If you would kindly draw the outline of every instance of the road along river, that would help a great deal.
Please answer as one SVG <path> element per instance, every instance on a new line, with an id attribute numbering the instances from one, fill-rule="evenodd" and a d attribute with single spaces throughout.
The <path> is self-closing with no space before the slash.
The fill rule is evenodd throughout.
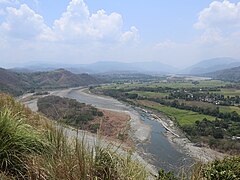
<path id="1" fill-rule="evenodd" d="M 71 89 L 70 91 L 62 92 L 57 91 L 52 94 L 56 95 L 71 98 L 83 103 L 90 104 L 100 109 L 108 109 L 108 110 L 124 112 L 130 115 L 131 119 L 130 124 L 131 129 L 129 133 L 132 138 L 136 144 L 136 149 L 138 153 L 151 164 L 152 164 L 157 168 L 163 168 L 168 171 L 170 170 L 173 171 L 178 172 L 182 166 L 187 166 L 192 164 L 193 162 L 192 158 L 181 152 L 177 147 L 170 143 L 168 138 L 165 136 L 166 130 L 162 124 L 158 121 L 153 118 L 151 114 L 138 108 L 134 108 L 130 106 L 124 104 L 120 102 L 115 99 L 108 97 L 98 96 L 85 91 L 88 89 L 79 88 L 77 89 Z"/>

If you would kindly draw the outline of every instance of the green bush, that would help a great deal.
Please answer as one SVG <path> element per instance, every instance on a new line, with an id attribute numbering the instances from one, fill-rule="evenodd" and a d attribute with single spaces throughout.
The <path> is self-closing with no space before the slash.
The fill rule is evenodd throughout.
<path id="1" fill-rule="evenodd" d="M 235 180 L 240 179 L 240 158 L 239 156 L 237 157 L 233 157 L 225 158 L 222 160 L 216 160 L 206 165 L 203 169 L 203 177 L 208 179 L 221 180 Z"/>

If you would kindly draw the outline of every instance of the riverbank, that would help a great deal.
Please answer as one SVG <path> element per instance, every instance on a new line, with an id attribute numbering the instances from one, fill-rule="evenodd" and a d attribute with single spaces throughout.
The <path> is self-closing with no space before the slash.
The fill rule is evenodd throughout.
<path id="1" fill-rule="evenodd" d="M 170 118 L 163 114 L 162 113 L 151 110 L 147 110 L 142 108 L 140 109 L 145 112 L 151 113 L 152 117 L 160 123 L 161 123 L 166 130 L 165 136 L 166 134 L 166 136 L 172 144 L 178 147 L 183 152 L 191 157 L 197 161 L 200 161 L 204 163 L 215 160 L 216 159 L 223 159 L 228 154 L 224 154 L 214 150 L 208 147 L 203 147 L 205 146 L 200 147 L 190 141 L 184 134 L 181 129 L 178 128 Z"/>

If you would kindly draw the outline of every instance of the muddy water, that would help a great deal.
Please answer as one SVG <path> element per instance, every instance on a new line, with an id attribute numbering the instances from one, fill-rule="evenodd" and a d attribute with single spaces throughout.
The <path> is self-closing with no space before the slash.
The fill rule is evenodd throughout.
<path id="1" fill-rule="evenodd" d="M 127 111 L 132 112 L 130 111 L 138 112 L 140 118 L 143 123 L 151 127 L 151 132 L 149 141 L 142 143 L 138 143 L 137 146 L 138 150 L 143 153 L 142 155 L 149 159 L 151 164 L 152 164 L 158 168 L 163 168 L 168 171 L 170 170 L 176 172 L 178 172 L 181 167 L 191 164 L 192 160 L 185 154 L 180 152 L 176 147 L 172 145 L 164 135 L 166 131 L 164 127 L 158 122 L 152 119 L 151 115 L 147 113 L 143 112 L 139 110 L 133 110 L 131 107 L 127 106 L 120 102 L 112 98 L 107 98 L 85 93 L 81 90 L 72 90 L 64 96 L 70 98 L 75 99 L 83 103 L 90 104 L 98 108 L 110 109 L 114 110 L 123 111 Z"/>

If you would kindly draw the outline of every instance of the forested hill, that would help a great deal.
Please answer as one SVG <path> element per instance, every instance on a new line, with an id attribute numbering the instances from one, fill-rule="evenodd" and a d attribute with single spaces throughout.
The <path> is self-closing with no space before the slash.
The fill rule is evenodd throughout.
<path id="1" fill-rule="evenodd" d="M 2 68 L 0 68 L 0 90 L 1 92 L 5 92 L 9 93 L 13 95 L 20 95 L 24 92 L 31 89 L 32 85 L 32 84 L 29 79 L 30 76 L 23 74 L 16 73 Z"/>
<path id="2" fill-rule="evenodd" d="M 228 69 L 218 71 L 206 74 L 206 75 L 215 79 L 223 80 L 224 81 L 239 82 L 240 82 L 240 66 L 236 67 Z"/>
<path id="3" fill-rule="evenodd" d="M 9 93 L 16 96 L 22 94 L 26 92 L 31 91 L 38 89 L 45 89 L 64 88 L 71 87 L 84 86 L 92 84 L 98 84 L 103 82 L 95 77 L 94 77 L 87 74 L 74 74 L 70 72 L 63 69 L 59 69 L 52 71 L 45 72 L 25 73 L 20 73 L 12 72 L 12 71 L 0 68 L 0 92 L 4 92 Z"/>

